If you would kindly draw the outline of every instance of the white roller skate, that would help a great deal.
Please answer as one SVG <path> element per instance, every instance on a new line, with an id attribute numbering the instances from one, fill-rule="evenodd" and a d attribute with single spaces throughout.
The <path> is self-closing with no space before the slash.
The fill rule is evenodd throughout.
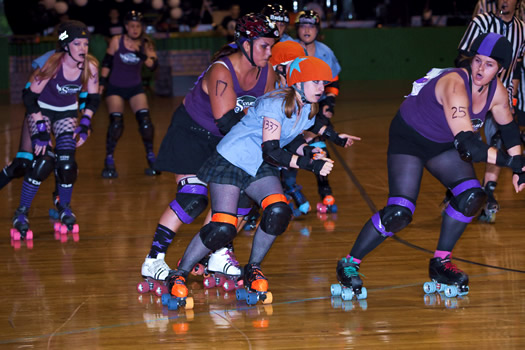
<path id="1" fill-rule="evenodd" d="M 167 289 L 163 282 L 168 276 L 170 268 L 165 261 L 165 253 L 159 253 L 156 258 L 151 258 L 147 257 L 142 265 L 141 273 L 145 281 L 141 282 L 137 285 L 137 291 L 142 294 L 150 291 L 154 292 L 158 296 L 162 296 L 162 294 L 167 293 Z"/>
<path id="2" fill-rule="evenodd" d="M 241 272 L 240 266 L 232 250 L 226 247 L 224 247 L 212 253 L 209 258 L 203 283 L 205 288 L 223 287 L 225 291 L 231 291 L 239 288 L 243 286 L 242 280 L 239 279 Z"/>

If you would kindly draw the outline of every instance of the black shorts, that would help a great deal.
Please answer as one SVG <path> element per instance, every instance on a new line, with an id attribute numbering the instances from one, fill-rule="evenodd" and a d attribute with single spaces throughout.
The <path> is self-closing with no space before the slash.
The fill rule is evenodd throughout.
<path id="1" fill-rule="evenodd" d="M 259 179 L 270 176 L 279 177 L 280 173 L 278 168 L 264 161 L 257 171 L 256 176 L 252 176 L 240 168 L 232 164 L 216 151 L 215 151 L 213 155 L 206 161 L 197 173 L 197 177 L 202 181 L 209 183 L 226 184 L 233 185 L 240 188 L 242 190 L 246 189 L 251 183 Z"/>
<path id="2" fill-rule="evenodd" d="M 389 136 L 388 154 L 406 154 L 415 156 L 421 159 L 425 163 L 432 158 L 455 147 L 453 142 L 440 143 L 429 140 L 420 134 L 405 122 L 398 110 L 390 125 Z"/>
<path id="3" fill-rule="evenodd" d="M 212 134 L 192 120 L 182 103 L 174 113 L 168 130 L 162 141 L 154 167 L 156 170 L 171 172 L 177 174 L 196 174 L 205 161 L 212 155 L 221 138 Z"/>
<path id="4" fill-rule="evenodd" d="M 516 109 L 516 113 L 517 119 L 516 117 L 519 126 L 525 126 L 525 111 L 523 111 Z"/>
<path id="5" fill-rule="evenodd" d="M 112 85 L 108 83 L 106 89 L 106 93 L 105 91 L 106 96 L 117 95 L 121 97 L 126 100 L 128 100 L 137 95 L 145 92 L 142 84 L 140 84 L 130 87 L 119 87 Z"/>
<path id="6" fill-rule="evenodd" d="M 75 118 L 75 120 L 78 116 L 78 110 L 58 111 L 47 109 L 42 108 L 41 111 L 42 115 L 50 119 L 51 124 L 53 124 L 58 121 L 61 120 L 68 118 Z"/>

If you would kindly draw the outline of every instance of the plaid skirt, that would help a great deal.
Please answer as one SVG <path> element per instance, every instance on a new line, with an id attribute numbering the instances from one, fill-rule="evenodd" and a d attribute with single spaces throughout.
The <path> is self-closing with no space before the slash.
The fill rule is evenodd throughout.
<path id="1" fill-rule="evenodd" d="M 279 177 L 279 169 L 273 165 L 263 162 L 257 171 L 256 176 L 252 176 L 240 168 L 232 164 L 216 151 L 210 158 L 209 157 L 197 173 L 197 177 L 202 181 L 208 183 L 226 184 L 233 185 L 240 188 L 241 190 L 245 190 L 251 183 L 265 177 L 272 176 Z"/>

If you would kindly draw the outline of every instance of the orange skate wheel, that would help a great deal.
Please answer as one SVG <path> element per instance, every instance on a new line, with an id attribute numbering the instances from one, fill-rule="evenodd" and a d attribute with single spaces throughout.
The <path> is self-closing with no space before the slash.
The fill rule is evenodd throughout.
<path id="1" fill-rule="evenodd" d="M 323 204 L 325 204 L 327 206 L 336 204 L 335 203 L 335 198 L 331 195 L 326 196 L 323 200 Z"/>
<path id="2" fill-rule="evenodd" d="M 266 298 L 263 302 L 263 304 L 271 304 L 273 301 L 273 294 L 271 292 L 267 292 L 266 294 Z"/>
<path id="3" fill-rule="evenodd" d="M 190 310 L 188 309 L 193 309 L 194 305 L 194 301 L 192 297 L 186 297 L 186 302 L 185 309 Z"/>

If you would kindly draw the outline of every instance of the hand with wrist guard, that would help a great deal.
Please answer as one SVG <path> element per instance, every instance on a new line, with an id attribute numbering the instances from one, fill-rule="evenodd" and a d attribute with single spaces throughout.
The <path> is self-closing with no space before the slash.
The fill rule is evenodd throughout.
<path id="1" fill-rule="evenodd" d="M 523 156 L 519 155 L 511 156 L 506 154 L 501 151 L 498 151 L 496 159 L 496 165 L 507 167 L 511 168 L 514 173 L 519 174 L 523 173 L 523 168 L 525 165 L 525 159 Z"/>
<path id="2" fill-rule="evenodd" d="M 51 144 L 51 139 L 49 131 L 47 129 L 46 120 L 40 120 L 36 122 L 36 126 L 37 132 L 31 136 L 32 144 L 34 151 L 36 155 L 44 154 L 47 146 Z"/>
<path id="3" fill-rule="evenodd" d="M 335 144 L 342 147 L 348 147 L 352 145 L 354 141 L 355 140 L 361 140 L 361 138 L 359 137 L 349 135 L 345 134 L 338 134 L 331 126 L 327 126 L 323 134 L 323 136 L 324 136 Z"/>
<path id="4" fill-rule="evenodd" d="M 324 158 L 328 155 L 327 154 L 322 148 L 311 146 L 304 146 L 303 149 L 303 153 L 305 157 L 316 160 Z"/>
<path id="5" fill-rule="evenodd" d="M 309 158 L 305 156 L 299 156 L 296 163 L 298 167 L 302 169 L 311 171 L 317 175 L 327 176 L 331 171 L 333 167 L 333 161 L 327 158 L 321 160 L 317 160 Z"/>
<path id="6" fill-rule="evenodd" d="M 91 129 L 91 118 L 87 115 L 83 115 L 77 127 L 74 131 L 73 137 L 74 139 L 78 136 L 80 137 L 79 138 L 76 145 L 78 147 L 82 145 L 87 139 L 90 133 Z"/>

